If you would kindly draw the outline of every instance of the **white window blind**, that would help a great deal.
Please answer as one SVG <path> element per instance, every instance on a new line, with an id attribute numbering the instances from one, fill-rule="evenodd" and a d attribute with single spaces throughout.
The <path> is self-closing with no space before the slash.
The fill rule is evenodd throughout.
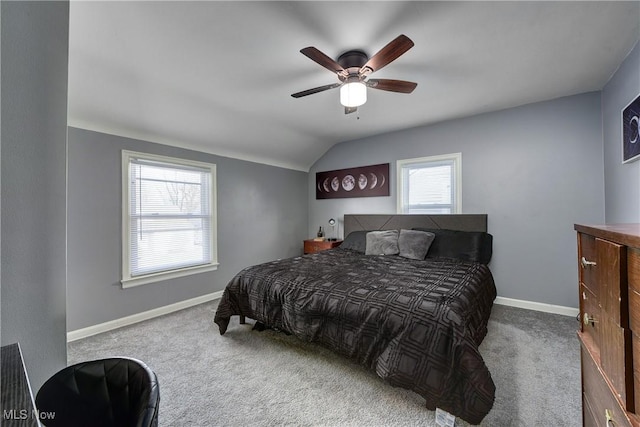
<path id="1" fill-rule="evenodd" d="M 129 152 L 123 152 L 123 168 L 127 167 L 126 188 L 123 184 L 123 191 L 126 195 L 125 204 L 126 213 L 123 217 L 124 254 L 123 285 L 127 282 L 145 282 L 164 279 L 163 274 L 217 265 L 215 249 L 215 217 L 214 213 L 215 199 L 214 183 L 215 165 L 199 163 Z"/>
<path id="2" fill-rule="evenodd" d="M 398 176 L 398 212 L 403 213 L 428 214 L 444 214 L 459 213 L 461 209 L 461 173 L 460 169 L 461 159 L 461 153 L 448 155 L 413 159 L 399 160 L 397 164 Z"/>

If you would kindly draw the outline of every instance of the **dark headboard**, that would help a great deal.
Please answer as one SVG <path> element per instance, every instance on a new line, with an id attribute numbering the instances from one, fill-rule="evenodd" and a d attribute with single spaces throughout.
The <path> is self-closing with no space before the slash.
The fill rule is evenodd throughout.
<path id="1" fill-rule="evenodd" d="M 375 230 L 411 229 L 415 227 L 428 228 L 457 230 L 464 231 L 478 231 L 487 232 L 487 214 L 444 214 L 436 215 L 414 214 L 344 214 L 344 234 L 345 238 L 351 231 Z"/>

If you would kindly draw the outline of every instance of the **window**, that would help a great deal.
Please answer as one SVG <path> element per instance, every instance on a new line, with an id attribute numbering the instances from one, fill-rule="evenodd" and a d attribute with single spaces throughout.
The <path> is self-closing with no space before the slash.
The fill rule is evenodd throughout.
<path id="1" fill-rule="evenodd" d="M 217 269 L 215 165 L 127 151 L 122 151 L 123 185 L 123 288 Z"/>
<path id="2" fill-rule="evenodd" d="M 446 214 L 461 213 L 461 152 L 447 155 L 411 159 L 397 160 L 398 188 L 398 200 L 397 209 L 399 213 L 430 214 Z"/>

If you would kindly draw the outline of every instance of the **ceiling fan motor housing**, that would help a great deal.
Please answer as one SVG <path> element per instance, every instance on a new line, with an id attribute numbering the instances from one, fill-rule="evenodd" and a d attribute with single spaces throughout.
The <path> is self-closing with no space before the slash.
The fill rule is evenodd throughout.
<path id="1" fill-rule="evenodd" d="M 347 71 L 349 75 L 358 74 L 359 70 L 366 64 L 369 59 L 366 53 L 362 51 L 358 50 L 351 50 L 344 53 L 339 56 L 337 62 Z"/>

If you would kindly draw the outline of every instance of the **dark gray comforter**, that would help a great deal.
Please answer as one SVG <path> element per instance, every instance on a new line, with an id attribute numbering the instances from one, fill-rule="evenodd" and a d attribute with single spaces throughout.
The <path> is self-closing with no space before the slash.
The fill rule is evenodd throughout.
<path id="1" fill-rule="evenodd" d="M 479 423 L 490 410 L 494 402 L 495 386 L 477 347 L 487 333 L 487 324 L 496 291 L 491 271 L 483 264 L 447 259 L 410 260 L 397 256 L 367 256 L 355 251 L 340 248 L 303 256 L 280 260 L 246 268 L 236 275 L 226 287 L 215 316 L 221 334 L 225 334 L 231 315 L 242 315 L 291 333 L 303 340 L 318 342 L 364 365 L 392 385 L 413 390 L 425 398 L 428 409 L 439 407 L 473 424 Z"/>

